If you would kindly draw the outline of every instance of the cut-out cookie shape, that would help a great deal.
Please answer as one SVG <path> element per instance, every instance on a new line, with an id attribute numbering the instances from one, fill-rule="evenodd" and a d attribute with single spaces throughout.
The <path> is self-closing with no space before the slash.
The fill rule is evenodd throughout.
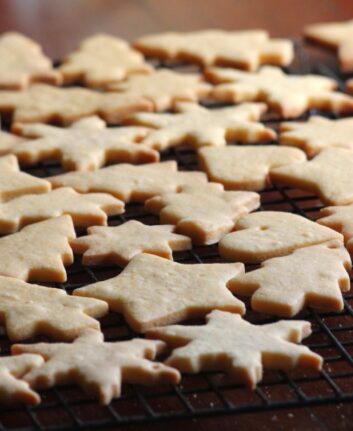
<path id="1" fill-rule="evenodd" d="M 197 326 L 188 326 L 176 325 L 153 329 L 148 332 L 148 336 L 165 340 L 170 346 L 176 348 L 165 363 L 187 373 L 198 373 L 204 370 L 214 370 L 226 372 L 230 378 L 243 383 L 248 387 L 254 389 L 257 383 L 262 380 L 263 368 L 289 370 L 299 367 L 307 367 L 320 371 L 322 364 L 322 358 L 304 346 L 295 344 L 311 334 L 311 327 L 309 322 L 303 321 L 279 321 L 274 323 L 262 325 L 254 325 L 243 319 L 240 315 L 214 310 L 206 318 L 207 325 Z"/>
<path id="2" fill-rule="evenodd" d="M 7 154 L 11 152 L 14 147 L 23 142 L 25 142 L 25 139 L 17 136 L 13 134 L 5 132 L 0 130 L 0 156 L 6 155 Z"/>
<path id="3" fill-rule="evenodd" d="M 286 39 L 271 39 L 266 31 L 260 30 L 237 31 L 233 32 L 218 30 L 204 30 L 200 31 L 178 33 L 174 32 L 170 32 L 144 36 L 134 42 L 133 46 L 148 56 L 166 59 L 191 61 L 199 63 L 204 66 L 217 65 L 226 65 L 247 70 L 255 70 L 262 64 L 273 64 L 281 66 L 286 66 L 291 63 L 294 55 L 292 42 Z"/>
<path id="4" fill-rule="evenodd" d="M 132 49 L 127 42 L 122 39 L 112 36 L 104 34 L 96 34 L 81 41 L 77 48 L 65 58 L 59 69 L 62 74 L 65 83 L 82 83 L 86 86 L 93 88 L 101 88 L 105 87 L 109 84 L 120 81 L 132 74 L 144 74 L 153 72 L 153 67 L 144 61 L 144 57 L 138 52 Z"/>
<path id="5" fill-rule="evenodd" d="M 201 99 L 205 99 L 211 92 L 212 88 L 210 84 L 203 81 L 201 75 L 193 74 L 180 73 L 167 69 L 160 69 L 149 75 L 138 75 L 130 76 L 128 80 L 109 86 L 109 89 L 123 92 L 132 96 L 145 98 L 152 102 L 156 111 L 164 111 L 173 108 L 176 103 L 181 101 L 196 102 Z"/>
<path id="6" fill-rule="evenodd" d="M 329 205 L 345 205 L 353 202 L 353 151 L 342 148 L 326 148 L 319 153 L 315 158 L 309 161 L 273 169 L 270 174 L 271 182 L 291 186 L 312 192 L 320 197 L 322 202 Z"/>
<path id="7" fill-rule="evenodd" d="M 11 341 L 17 341 L 27 339 L 41 334 L 56 339 L 71 341 L 77 337 L 84 328 L 92 328 L 100 331 L 100 323 L 95 319 L 105 315 L 108 310 L 107 302 L 89 298 L 80 298 L 69 295 L 63 289 L 50 288 L 34 284 L 29 284 L 23 281 L 12 278 L 0 276 L 0 321 L 5 328 L 7 334 Z"/>
<path id="8" fill-rule="evenodd" d="M 172 193 L 156 196 L 146 201 L 145 206 L 146 210 L 155 214 L 159 214 L 161 223 L 176 224 L 176 232 L 189 236 L 195 244 L 212 244 L 217 242 L 227 233 L 233 230 L 237 220 L 243 215 L 248 213 L 258 208 L 260 204 L 260 197 L 257 193 L 240 191 L 238 192 L 230 192 L 224 191 L 223 185 L 216 183 L 210 183 L 200 186 L 183 186 L 179 193 Z"/>
<path id="9" fill-rule="evenodd" d="M 297 149 L 287 147 L 269 146 L 227 146 L 225 147 L 207 147 L 201 148 L 198 152 L 199 167 L 206 172 L 209 179 L 223 184 L 226 189 L 235 190 L 261 190 L 269 184 L 269 173 L 271 169 L 276 167 L 306 161 L 305 153 Z"/>
<path id="10" fill-rule="evenodd" d="M 131 220 L 118 226 L 110 227 L 94 226 L 87 229 L 88 235 L 70 241 L 70 245 L 75 253 L 83 254 L 82 261 L 84 265 L 95 265 L 105 263 L 114 263 L 120 266 L 126 266 L 131 259 L 136 255 L 142 253 L 147 253 L 173 260 L 172 251 L 179 251 L 186 250 L 191 248 L 191 241 L 188 237 L 174 233 L 175 226 L 169 225 L 163 225 L 149 226 L 135 220 Z"/>
<path id="11" fill-rule="evenodd" d="M 280 127 L 282 132 L 279 137 L 281 145 L 290 145 L 300 148 L 305 151 L 309 158 L 318 154 L 319 152 L 328 147 L 338 147 L 347 148 L 353 150 L 353 119 L 347 118 L 335 120 L 331 120 L 323 117 L 315 116 L 311 116 L 307 122 L 292 122 L 282 123 Z"/>
<path id="12" fill-rule="evenodd" d="M 115 124 L 121 121 L 121 119 L 138 111 L 153 111 L 153 105 L 149 101 L 127 95 L 112 92 L 108 93 L 103 93 L 83 88 L 77 87 L 59 88 L 44 84 L 34 84 L 27 89 L 21 92 L 11 91 L 2 91 L 0 101 L 0 113 L 11 114 L 13 122 L 26 123 L 40 123 L 59 122 L 63 125 L 68 125 L 76 121 L 81 118 L 94 115 L 98 115 L 109 124 Z"/>
<path id="13" fill-rule="evenodd" d="M 139 254 L 133 258 L 121 274 L 113 278 L 77 289 L 72 293 L 76 295 L 103 299 L 108 303 L 111 310 L 121 312 L 130 326 L 136 331 L 143 332 L 155 326 L 179 322 L 188 318 L 202 317 L 213 309 L 219 309 L 242 314 L 246 311 L 244 304 L 233 296 L 225 285 L 230 279 L 244 272 L 244 267 L 241 263 L 227 264 L 206 264 L 190 265 L 177 263 L 151 254 Z"/>
<path id="14" fill-rule="evenodd" d="M 34 164 L 47 159 L 59 159 L 64 169 L 82 171 L 98 169 L 104 165 L 122 162 L 129 163 L 142 163 L 155 162 L 159 160 L 158 152 L 141 144 L 137 145 L 136 141 L 140 140 L 147 135 L 148 129 L 140 127 L 127 127 L 107 128 L 105 122 L 97 117 L 92 116 L 78 121 L 72 124 L 70 128 L 62 128 L 41 124 L 17 124 L 15 128 L 16 132 L 24 136 L 32 138 L 39 138 L 22 143 L 14 148 L 13 152 L 21 164 Z"/>
<path id="15" fill-rule="evenodd" d="M 287 317 L 291 317 L 297 314 L 306 306 L 337 312 L 343 309 L 343 300 L 341 291 L 346 293 L 350 288 L 350 280 L 347 271 L 351 266 L 351 262 L 348 251 L 339 242 L 336 247 L 325 244 L 316 245 L 295 250 L 291 255 L 270 259 L 262 263 L 261 268 L 239 276 L 230 281 L 229 285 L 236 294 L 240 295 L 251 296 L 251 309 L 264 313 Z"/>
<path id="16" fill-rule="evenodd" d="M 38 194 L 50 191 L 51 187 L 50 183 L 46 180 L 42 179 L 20 171 L 17 158 L 13 155 L 8 155 L 6 156 L 0 157 L 0 203 L 8 201 L 22 195 L 31 194 Z"/>
<path id="17" fill-rule="evenodd" d="M 79 194 L 72 189 L 67 187 L 54 190 L 50 192 L 38 195 L 30 195 L 22 196 L 5 203 L 0 203 L 0 234 L 7 234 L 16 232 L 24 226 L 43 220 L 60 216 L 64 214 L 71 215 L 75 227 L 86 227 L 94 225 L 107 225 L 107 215 L 117 215 L 124 212 L 124 203 L 108 194 L 100 193 Z"/>
<path id="18" fill-rule="evenodd" d="M 64 265 L 69 265 L 73 263 L 73 254 L 68 240 L 73 240 L 76 236 L 71 217 L 67 215 L 61 217 L 48 220 L 25 227 L 22 231 L 5 237 L 0 239 L 0 275 L 21 279 L 25 281 L 42 281 L 65 282 L 67 278 Z"/>
<path id="19" fill-rule="evenodd" d="M 24 378 L 32 387 L 43 389 L 60 384 L 75 383 L 88 393 L 94 395 L 103 404 L 109 404 L 112 399 L 120 396 L 122 383 L 140 384 L 148 386 L 179 383 L 180 375 L 178 371 L 161 363 L 151 361 L 165 348 L 165 344 L 161 341 L 140 339 L 136 338 L 128 341 L 116 342 L 104 342 L 102 333 L 92 330 L 86 330 L 72 343 L 41 343 L 28 345 L 14 345 L 11 350 L 13 354 L 21 354 L 25 352 L 35 352 L 43 357 L 46 361 L 39 369 L 29 371 Z M 83 357 L 88 359 L 83 361 Z"/>
<path id="20" fill-rule="evenodd" d="M 353 98 L 345 94 L 333 91 L 337 86 L 337 82 L 329 78 L 317 75 L 287 75 L 279 68 L 267 66 L 262 68 L 256 73 L 251 73 L 227 69 L 214 68 L 206 71 L 206 76 L 214 83 L 219 83 L 212 92 L 212 97 L 217 100 L 231 102 L 258 101 L 266 103 L 269 107 L 279 113 L 281 117 L 288 118 L 300 116 L 308 110 L 313 108 L 336 113 L 353 113 Z"/>
<path id="21" fill-rule="evenodd" d="M 337 49 L 340 66 L 340 69 L 345 72 L 353 71 L 353 20 L 350 21 L 342 22 L 320 23 L 307 26 L 304 30 L 305 37 L 311 40 L 329 47 Z"/>
<path id="22" fill-rule="evenodd" d="M 178 191 L 182 185 L 199 185 L 207 183 L 206 174 L 199 172 L 181 172 L 177 170 L 177 164 L 174 160 L 165 162 L 148 164 L 137 166 L 126 164 L 121 164 L 108 167 L 91 172 L 74 172 L 48 178 L 54 188 L 62 186 L 69 186 L 82 193 L 93 192 L 100 192 L 109 193 L 126 202 L 143 202 L 149 198 L 159 194 Z"/>
<path id="23" fill-rule="evenodd" d="M 44 55 L 41 48 L 37 43 L 21 34 L 13 32 L 8 32 L 0 36 L 0 89 L 6 89 L 21 90 L 25 88 L 30 84 L 34 82 L 45 82 L 55 84 L 61 83 L 61 75 L 58 71 L 53 69 L 50 59 Z"/>
<path id="24" fill-rule="evenodd" d="M 296 249 L 335 240 L 343 241 L 342 235 L 329 228 L 325 227 L 298 215 L 285 212 L 275 211 L 263 211 L 241 217 L 236 224 L 236 231 L 228 234 L 223 237 L 219 244 L 219 251 L 221 256 L 227 260 L 244 262 L 245 263 L 258 263 L 273 257 L 288 255 Z"/>
<path id="25" fill-rule="evenodd" d="M 192 103 L 177 103 L 176 108 L 179 112 L 174 114 L 164 113 L 138 113 L 127 119 L 128 124 L 134 124 L 141 125 L 158 129 L 150 133 L 142 142 L 143 144 L 160 151 L 172 147 L 184 144 L 188 144 L 197 148 L 203 146 L 225 146 L 228 140 L 235 140 L 247 143 L 252 143 L 273 140 L 276 136 L 275 132 L 261 124 L 256 122 L 266 110 L 265 104 L 244 104 L 239 106 L 214 109 L 208 109 Z"/>
<path id="26" fill-rule="evenodd" d="M 40 398 L 38 394 L 32 390 L 27 382 L 22 379 L 24 376 L 35 368 L 41 366 L 44 361 L 41 355 L 34 354 L 24 354 L 19 356 L 3 357 L 0 358 L 0 404 L 14 404 L 21 403 L 34 405 L 40 403 Z"/>
<path id="27" fill-rule="evenodd" d="M 342 233 L 345 241 L 347 250 L 353 255 L 353 204 L 349 205 L 331 207 L 327 207 L 320 210 L 320 215 L 323 217 L 319 219 L 318 218 L 317 223 L 321 224 Z"/>

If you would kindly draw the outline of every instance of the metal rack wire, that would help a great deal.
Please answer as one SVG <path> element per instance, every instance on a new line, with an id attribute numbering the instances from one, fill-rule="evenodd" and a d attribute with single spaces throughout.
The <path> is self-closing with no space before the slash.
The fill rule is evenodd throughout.
<path id="1" fill-rule="evenodd" d="M 353 400 L 353 293 L 344 294 L 344 311 L 340 313 L 319 313 L 311 309 L 306 309 L 297 318 L 308 319 L 313 325 L 313 334 L 304 343 L 324 357 L 324 367 L 320 373 L 300 370 L 296 370 L 287 374 L 275 371 L 265 371 L 264 378 L 255 391 L 246 390 L 243 386 L 230 383 L 222 373 L 202 373 L 198 375 L 184 375 L 180 385 L 152 388 L 124 385 L 121 398 L 113 401 L 109 406 L 101 406 L 75 386 L 58 387 L 41 392 L 42 403 L 35 407 L 0 407 L 0 429 L 37 430 L 101 429 L 129 424 L 148 423 L 164 420 L 226 415 L 235 415 L 247 412 L 276 411 L 281 409 L 343 403 Z M 261 210 L 277 210 L 293 212 L 312 219 L 316 219 L 322 204 L 315 196 L 285 187 L 271 187 L 261 192 L 262 203 Z M 68 283 L 55 285 L 70 292 L 80 286 L 109 278 L 118 274 L 120 269 L 114 266 L 83 267 L 78 257 L 68 270 Z M 126 325 L 122 317 L 116 313 L 111 313 L 100 321 L 106 339 L 110 341 L 127 339 L 137 335 Z M 174 254 L 175 261 L 185 263 L 221 262 L 216 246 L 205 246 Z M 337 76 L 332 68 L 318 64 L 305 47 L 297 44 L 297 61 L 292 70 L 307 73 L 313 71 Z M 144 212 L 142 205 L 130 204 L 123 215 L 110 218 L 109 225 L 116 225 L 131 219 L 137 219 L 148 224 L 158 224 L 158 218 Z M 175 148 L 163 155 L 163 159 L 176 159 L 180 169 L 191 170 L 196 168 L 196 158 L 193 151 L 185 148 Z M 34 175 L 43 177 L 56 174 L 61 171 L 57 164 L 43 163 L 27 170 Z M 268 323 L 276 319 L 253 312 L 249 307 L 245 318 L 254 323 Z M 10 343 L 3 334 L 0 338 L 1 354 L 8 354 Z M 272 118 L 266 122 L 275 127 L 277 120 Z"/>

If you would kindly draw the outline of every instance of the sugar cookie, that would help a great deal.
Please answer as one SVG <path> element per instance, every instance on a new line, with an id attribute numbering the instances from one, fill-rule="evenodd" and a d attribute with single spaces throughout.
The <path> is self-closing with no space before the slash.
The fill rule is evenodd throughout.
<path id="1" fill-rule="evenodd" d="M 172 251 L 179 251 L 186 250 L 191 248 L 191 240 L 187 236 L 175 234 L 175 226 L 169 225 L 164 225 L 148 226 L 136 220 L 130 220 L 121 225 L 112 227 L 95 226 L 88 228 L 88 235 L 70 241 L 70 245 L 75 253 L 83 254 L 82 264 L 87 265 L 96 265 L 104 263 L 115 263 L 121 266 L 126 266 L 129 261 L 136 255 L 142 253 L 147 253 L 173 260 Z"/>
<path id="2" fill-rule="evenodd" d="M 28 372 L 24 378 L 32 386 L 39 388 L 48 388 L 60 384 L 74 383 L 78 385 L 88 393 L 98 398 L 101 404 L 109 404 L 112 399 L 120 396 L 122 383 L 132 383 L 152 386 L 165 384 L 178 383 L 180 379 L 180 375 L 178 371 L 161 363 L 151 361 L 165 348 L 165 344 L 160 341 L 140 339 L 136 338 L 128 341 L 116 342 L 103 342 L 103 336 L 100 332 L 92 330 L 86 330 L 72 343 L 43 343 L 12 346 L 12 353 L 17 354 L 25 352 L 35 352 L 43 356 L 46 362 L 35 371 L 34 369 Z"/>
<path id="3" fill-rule="evenodd" d="M 183 186 L 179 193 L 169 193 L 154 197 L 146 201 L 145 206 L 146 210 L 155 214 L 159 214 L 161 223 L 176 224 L 176 232 L 189 236 L 195 244 L 212 244 L 217 242 L 227 233 L 233 229 L 239 217 L 252 211 L 258 208 L 260 204 L 260 197 L 257 193 L 240 191 L 234 192 L 224 191 L 223 185 L 216 183 L 208 183 L 204 185 L 194 186 Z"/>
<path id="4" fill-rule="evenodd" d="M 301 151 L 290 147 L 266 146 L 249 146 L 243 147 L 234 145 L 223 147 L 207 147 L 201 148 L 198 152 L 198 159 L 200 168 L 207 173 L 209 180 L 221 183 L 227 190 L 259 190 L 263 189 L 270 184 L 269 175 L 270 169 L 280 166 L 285 166 L 294 163 L 302 162 L 306 160 L 305 154 Z"/>
<path id="5" fill-rule="evenodd" d="M 223 237 L 219 244 L 219 251 L 221 256 L 227 260 L 238 261 L 246 263 L 258 263 L 273 257 L 288 255 L 296 249 L 335 240 L 343 241 L 342 235 L 329 228 L 325 227 L 298 215 L 279 211 L 261 211 L 241 217 L 236 224 L 235 232 L 231 232 Z"/>
<path id="6" fill-rule="evenodd" d="M 245 310 L 244 304 L 233 296 L 230 290 L 226 289 L 226 283 L 232 278 L 239 274 L 244 272 L 244 267 L 241 263 L 227 264 L 206 264 L 190 265 L 177 263 L 149 254 L 139 254 L 133 258 L 121 274 L 113 278 L 86 286 L 75 290 L 72 294 L 81 296 L 99 298 L 107 301 L 111 310 L 121 312 L 129 324 L 135 331 L 142 332 L 159 325 L 165 325 L 178 322 L 190 318 L 201 317 L 215 308 L 243 314 Z"/>
<path id="7" fill-rule="evenodd" d="M 322 365 L 322 358 L 307 347 L 294 344 L 311 334 L 311 327 L 309 322 L 301 321 L 279 321 L 275 323 L 260 325 L 253 325 L 243 319 L 240 315 L 214 310 L 206 318 L 208 324 L 200 326 L 188 326 L 176 325 L 153 329 L 148 331 L 148 335 L 154 338 L 159 338 L 176 348 L 165 362 L 185 373 L 198 373 L 205 370 L 225 371 L 229 377 L 243 383 L 250 388 L 255 389 L 257 383 L 262 380 L 263 368 L 289 370 L 299 367 L 307 367 L 316 370 L 320 370 Z"/>

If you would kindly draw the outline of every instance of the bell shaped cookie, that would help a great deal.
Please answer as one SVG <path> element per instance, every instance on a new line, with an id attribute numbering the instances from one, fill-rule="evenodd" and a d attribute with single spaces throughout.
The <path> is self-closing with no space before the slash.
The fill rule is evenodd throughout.
<path id="1" fill-rule="evenodd" d="M 249 263 L 258 263 L 274 257 L 287 255 L 297 249 L 334 240 L 342 242 L 343 236 L 337 232 L 329 228 L 320 225 L 301 216 L 285 212 L 275 211 L 261 211 L 241 217 L 236 224 L 235 231 L 228 234 L 223 237 L 219 244 L 219 252 L 222 257 L 228 260 Z"/>

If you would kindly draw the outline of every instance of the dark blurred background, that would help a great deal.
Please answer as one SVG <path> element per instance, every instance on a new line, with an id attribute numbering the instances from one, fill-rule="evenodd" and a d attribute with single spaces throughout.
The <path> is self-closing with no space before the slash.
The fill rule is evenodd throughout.
<path id="1" fill-rule="evenodd" d="M 353 0 L 154 0 L 0 0 L 0 32 L 11 30 L 20 31 L 40 42 L 48 55 L 57 59 L 69 52 L 78 41 L 84 37 L 96 32 L 107 32 L 130 40 L 147 33 L 174 30 L 184 31 L 210 27 L 228 29 L 263 28 L 269 30 L 273 36 L 283 36 L 294 37 L 299 36 L 303 27 L 308 24 L 321 21 L 343 20 L 353 18 Z"/>

